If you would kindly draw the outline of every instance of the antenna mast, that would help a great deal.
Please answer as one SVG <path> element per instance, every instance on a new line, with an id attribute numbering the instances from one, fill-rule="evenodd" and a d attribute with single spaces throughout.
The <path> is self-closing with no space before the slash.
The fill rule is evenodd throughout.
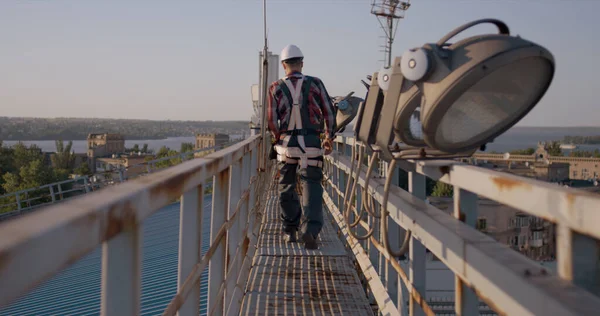
<path id="1" fill-rule="evenodd" d="M 389 68 L 391 64 L 392 52 L 392 46 L 400 19 L 403 19 L 405 11 L 410 7 L 410 1 L 390 0 L 373 0 L 371 13 L 376 16 L 381 26 L 385 33 L 386 42 L 383 47 L 384 57 L 384 67 Z"/>
<path id="2" fill-rule="evenodd" d="M 266 0 L 263 0 L 263 15 L 264 37 L 264 45 L 262 57 L 263 57 L 262 82 L 262 96 L 261 131 L 261 139 L 264 145 L 261 148 L 260 168 L 263 170 L 266 170 L 267 162 L 267 146 L 266 142 L 267 126 L 266 112 L 268 84 L 268 52 L 267 29 L 266 6 Z"/>

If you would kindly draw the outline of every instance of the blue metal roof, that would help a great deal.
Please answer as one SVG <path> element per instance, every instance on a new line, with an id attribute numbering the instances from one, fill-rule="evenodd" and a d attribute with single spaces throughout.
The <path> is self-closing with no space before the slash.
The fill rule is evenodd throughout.
<path id="1" fill-rule="evenodd" d="M 0 309 L 0 315 L 100 315 L 101 271 L 101 247 L 98 248 L 31 292 L 5 308 Z M 176 293 L 179 231 L 179 203 L 174 203 L 163 208 L 146 220 L 143 226 L 142 280 L 141 315 L 161 315 L 168 304 Z M 205 200 L 205 204 L 203 220 L 203 236 L 202 255 L 208 250 L 210 231 L 210 219 L 212 200 L 209 195 Z M 200 315 L 207 315 L 206 301 L 207 297 L 207 279 L 208 269 L 204 270 L 201 281 Z"/>

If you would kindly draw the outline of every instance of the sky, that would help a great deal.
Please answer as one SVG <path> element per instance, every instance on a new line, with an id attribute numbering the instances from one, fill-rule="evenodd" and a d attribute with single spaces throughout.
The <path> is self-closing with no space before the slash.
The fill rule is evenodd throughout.
<path id="1" fill-rule="evenodd" d="M 28 0 L 1 0 L 0 8 L 0 116 L 130 118 L 160 120 L 249 120 L 252 113 L 251 86 L 259 81 L 259 52 L 263 49 L 262 1 L 254 0 L 108 0 L 98 1 Z M 482 18 L 497 18 L 507 23 L 513 33 L 548 48 L 556 60 L 557 69 L 551 88 L 533 111 L 517 125 L 524 126 L 598 126 L 600 121 L 596 91 L 600 88 L 596 80 L 600 71 L 600 18 L 600 1 L 592 0 L 517 0 L 413 0 L 398 28 L 392 53 L 397 57 L 408 49 L 436 41 L 461 24 Z M 351 90 L 362 97 L 366 91 L 359 80 L 381 68 L 383 55 L 379 50 L 384 41 L 382 31 L 376 17 L 370 14 L 372 0 L 267 0 L 268 48 L 278 55 L 286 44 L 298 44 L 305 56 L 304 73 L 321 78 L 332 96 L 345 95 Z M 495 32 L 491 25 L 481 25 L 459 37 Z"/>

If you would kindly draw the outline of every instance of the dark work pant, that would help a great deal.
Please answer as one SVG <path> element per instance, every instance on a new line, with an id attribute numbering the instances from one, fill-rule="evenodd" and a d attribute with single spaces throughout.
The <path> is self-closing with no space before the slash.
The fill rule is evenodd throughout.
<path id="1" fill-rule="evenodd" d="M 304 210 L 305 224 L 301 228 L 302 233 L 309 233 L 315 236 L 319 234 L 323 225 L 322 202 L 322 197 L 323 189 L 321 185 L 322 175 L 322 169 L 317 167 L 309 166 L 305 169 L 300 169 L 300 182 L 302 186 L 302 206 L 300 203 L 296 189 L 298 164 L 286 164 L 279 162 L 280 171 L 279 192 L 280 214 L 284 227 L 284 231 L 289 231 L 300 228 L 302 213 L 302 209 Z"/>

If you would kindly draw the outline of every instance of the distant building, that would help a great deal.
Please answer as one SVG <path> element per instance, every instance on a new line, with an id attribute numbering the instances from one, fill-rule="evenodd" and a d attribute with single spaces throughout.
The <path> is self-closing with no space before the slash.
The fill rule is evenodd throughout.
<path id="1" fill-rule="evenodd" d="M 534 260 L 554 260 L 556 257 L 556 228 L 554 224 L 539 218 L 530 215 L 492 200 L 480 198 L 478 201 L 477 211 L 478 215 L 477 222 L 477 229 L 485 233 L 499 242 L 507 245 Z M 453 214 L 453 199 L 444 197 L 428 197 L 428 201 L 433 205 L 449 214 Z"/>
<path id="2" fill-rule="evenodd" d="M 214 147 L 218 150 L 223 148 L 225 144 L 229 143 L 230 141 L 229 135 L 225 134 L 213 133 L 206 134 L 196 134 L 195 150 Z M 202 156 L 215 151 L 214 149 L 203 152 L 199 153 L 200 154 L 195 156 Z"/>
<path id="3" fill-rule="evenodd" d="M 96 158 L 94 167 L 95 173 L 108 175 L 116 181 L 119 175 L 119 170 L 122 171 L 122 176 L 126 178 L 131 178 L 147 172 L 147 164 L 145 164 L 145 160 L 146 156 L 140 155 L 128 155 L 124 154 L 117 157 L 108 157 Z"/>
<path id="4" fill-rule="evenodd" d="M 548 182 L 565 182 L 569 180 L 569 176 L 570 165 L 567 163 L 552 163 L 538 162 L 533 164 L 533 169 L 535 173 L 535 177 L 536 179 Z"/>
<path id="5" fill-rule="evenodd" d="M 119 134 L 112 134 L 104 133 L 102 134 L 88 134 L 87 141 L 88 153 L 88 157 L 104 157 L 119 153 L 125 153 L 125 140 L 123 136 Z"/>
<path id="6" fill-rule="evenodd" d="M 88 160 L 93 173 L 94 171 L 95 173 L 96 161 L 97 158 L 109 157 L 114 154 L 125 153 L 125 140 L 123 136 L 119 134 L 114 134 L 104 133 L 102 134 L 88 134 L 87 141 L 87 152 Z"/>
<path id="7" fill-rule="evenodd" d="M 565 178 L 572 180 L 594 180 L 600 178 L 600 158 L 569 157 L 563 156 L 550 156 L 547 150 L 547 144 L 541 141 L 533 155 L 514 155 L 498 154 L 476 153 L 472 158 L 464 159 L 474 164 L 480 165 L 490 163 L 494 165 L 501 165 L 505 164 L 509 166 L 509 173 L 518 173 L 514 171 L 516 165 L 524 165 L 534 171 L 534 175 L 532 177 L 551 182 L 560 182 L 566 180 Z"/>

